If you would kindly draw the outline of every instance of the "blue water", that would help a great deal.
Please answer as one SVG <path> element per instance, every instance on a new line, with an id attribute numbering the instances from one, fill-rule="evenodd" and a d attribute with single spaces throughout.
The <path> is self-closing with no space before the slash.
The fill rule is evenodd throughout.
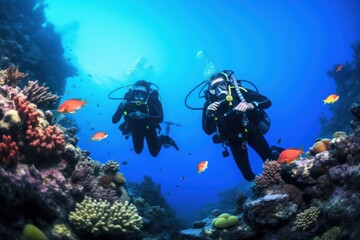
<path id="1" fill-rule="evenodd" d="M 80 127 L 78 146 L 91 152 L 91 158 L 104 162 L 111 159 L 129 162 L 120 169 L 128 181 L 142 181 L 144 175 L 148 175 L 161 185 L 163 194 L 180 218 L 190 218 L 206 204 L 218 200 L 217 192 L 238 185 L 248 187 L 231 156 L 223 159 L 221 146 L 213 144 L 211 140 L 201 129 L 201 111 L 188 110 L 184 104 L 184 98 L 190 90 L 204 79 L 204 66 L 195 56 L 202 49 L 209 57 L 217 70 L 232 69 L 238 78 L 249 80 L 256 84 L 262 94 L 268 96 L 274 105 L 267 111 L 273 121 L 266 138 L 272 146 L 278 139 L 282 140 L 281 146 L 286 148 L 303 146 L 306 151 L 318 137 L 332 137 L 319 135 L 320 127 L 319 116 L 331 116 L 329 107 L 321 101 L 335 92 L 335 83 L 325 73 L 330 69 L 351 60 L 352 50 L 350 45 L 360 39 L 359 17 L 360 13 L 360 4 L 357 0 L 297 1 L 238 0 L 230 1 L 154 0 L 150 1 L 80 0 L 48 0 L 47 17 L 62 36 L 67 55 L 79 70 L 79 76 L 67 80 L 67 94 L 62 98 L 87 98 L 88 104 L 73 116 Z M 125 140 L 117 126 L 112 124 L 111 118 L 120 102 L 107 99 L 107 95 L 111 90 L 130 82 L 127 74 L 141 56 L 149 60 L 137 76 L 153 82 L 159 86 L 166 120 L 180 123 L 181 127 L 173 126 L 170 133 L 180 147 L 180 152 L 172 148 L 163 149 L 156 158 L 150 156 L 146 147 L 141 155 L 133 153 L 131 139 Z M 262 160 L 250 150 L 251 165 L 257 175 L 262 171 Z M 95 131 L 106 131 L 110 136 L 101 142 L 91 142 L 90 137 Z M 204 159 L 209 161 L 208 169 L 200 175 L 196 173 L 196 164 Z M 201 107 L 204 100 L 191 97 L 191 105 Z M 125 92 L 120 90 L 118 97 Z"/>

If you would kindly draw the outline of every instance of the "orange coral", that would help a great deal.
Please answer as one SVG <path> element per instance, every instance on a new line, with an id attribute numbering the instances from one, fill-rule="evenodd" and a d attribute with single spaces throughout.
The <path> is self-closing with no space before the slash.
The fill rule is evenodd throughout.
<path id="1" fill-rule="evenodd" d="M 313 156 L 319 153 L 329 150 L 330 140 L 331 142 L 331 140 L 327 138 L 324 138 L 320 140 L 314 143 L 314 144 L 309 150 L 309 151 Z"/>
<path id="2" fill-rule="evenodd" d="M 49 126 L 44 129 L 43 128 L 39 126 L 34 128 L 33 126 L 29 125 L 27 130 L 26 133 L 26 139 L 29 143 L 29 146 L 35 149 L 39 153 L 40 153 L 44 155 L 52 154 L 56 154 L 58 150 L 59 151 L 60 151 L 64 150 L 65 146 L 65 138 L 63 133 L 61 130 L 57 129 L 56 125 L 52 126 Z"/>

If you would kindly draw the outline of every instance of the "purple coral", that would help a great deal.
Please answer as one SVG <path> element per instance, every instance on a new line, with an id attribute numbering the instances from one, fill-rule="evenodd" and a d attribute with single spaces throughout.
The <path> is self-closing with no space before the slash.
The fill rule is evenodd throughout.
<path id="1" fill-rule="evenodd" d="M 281 170 L 281 166 L 278 162 L 274 161 L 271 161 L 267 160 L 263 166 L 264 170 L 259 176 L 256 176 L 254 181 L 255 185 L 254 184 L 255 189 L 263 189 L 275 185 L 283 184 L 284 182 L 280 174 Z"/>
<path id="2" fill-rule="evenodd" d="M 49 88 L 45 86 L 45 83 L 39 87 L 37 79 L 36 81 L 35 81 L 29 81 L 27 86 L 23 89 L 23 93 L 27 96 L 27 100 L 37 105 L 37 107 L 41 109 L 45 109 L 53 107 L 55 105 L 59 98 L 60 97 L 56 95 L 49 92 L 48 91 Z"/>

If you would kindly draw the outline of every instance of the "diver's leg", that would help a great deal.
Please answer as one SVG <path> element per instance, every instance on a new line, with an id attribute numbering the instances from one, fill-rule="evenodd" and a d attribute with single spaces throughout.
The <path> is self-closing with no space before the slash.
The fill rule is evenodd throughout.
<path id="1" fill-rule="evenodd" d="M 132 134 L 132 138 L 134 149 L 134 151 L 138 154 L 142 152 L 144 144 L 144 136 L 143 132 L 139 131 L 133 131 Z"/>
<path id="2" fill-rule="evenodd" d="M 266 161 L 264 160 L 272 160 L 274 159 L 272 151 L 267 141 L 263 135 L 258 133 L 254 133 L 256 134 L 250 134 L 248 138 L 248 142 L 250 146 L 254 149 L 264 162 Z"/>
<path id="3" fill-rule="evenodd" d="M 247 148 L 244 149 L 242 146 L 242 140 L 238 139 L 234 140 L 229 140 L 229 145 L 234 159 L 244 178 L 248 181 L 253 181 L 255 177 L 255 175 L 251 169 L 251 167 L 249 161 Z"/>
<path id="4" fill-rule="evenodd" d="M 156 157 L 160 151 L 161 147 L 161 145 L 158 138 L 156 131 L 156 129 L 148 129 L 145 134 L 145 136 L 148 147 L 150 154 L 154 157 Z"/>

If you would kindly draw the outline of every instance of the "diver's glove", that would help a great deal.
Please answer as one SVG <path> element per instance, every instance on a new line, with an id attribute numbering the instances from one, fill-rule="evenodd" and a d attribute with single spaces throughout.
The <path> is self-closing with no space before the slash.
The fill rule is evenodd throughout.
<path id="1" fill-rule="evenodd" d="M 129 118 L 132 119 L 143 119 L 148 117 L 148 114 L 143 113 L 139 111 L 134 111 L 136 112 L 132 112 L 128 114 Z"/>

